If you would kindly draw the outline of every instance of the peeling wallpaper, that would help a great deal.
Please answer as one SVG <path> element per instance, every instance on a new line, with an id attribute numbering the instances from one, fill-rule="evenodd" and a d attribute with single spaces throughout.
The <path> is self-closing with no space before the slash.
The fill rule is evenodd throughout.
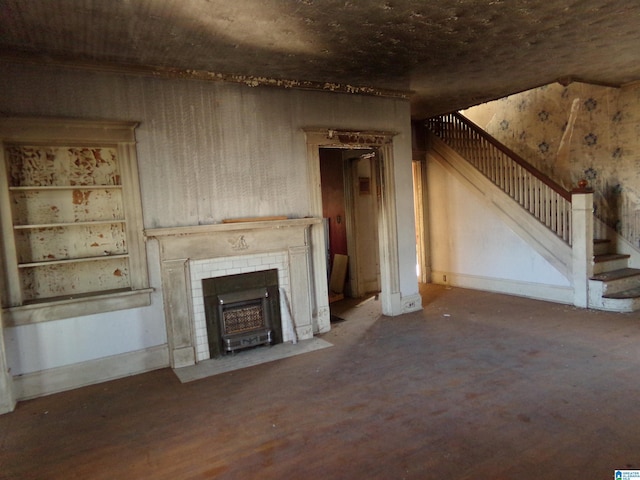
<path id="1" fill-rule="evenodd" d="M 613 228 L 636 247 L 640 249 L 640 88 L 618 89 L 577 83 L 566 86 L 552 84 L 467 109 L 463 114 L 483 128 L 515 152 L 568 189 L 573 188 L 579 180 L 586 179 L 594 190 L 594 207 L 596 216 Z"/>

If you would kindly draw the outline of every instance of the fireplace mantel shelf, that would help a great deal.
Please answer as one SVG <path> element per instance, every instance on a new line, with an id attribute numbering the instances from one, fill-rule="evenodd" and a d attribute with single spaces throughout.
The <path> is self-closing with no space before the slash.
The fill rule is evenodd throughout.
<path id="1" fill-rule="evenodd" d="M 145 236 L 149 238 L 157 238 L 162 237 L 213 233 L 248 230 L 269 229 L 304 226 L 321 223 L 322 219 L 314 217 L 280 220 L 255 221 L 249 222 L 225 223 L 205 225 L 145 229 Z"/>

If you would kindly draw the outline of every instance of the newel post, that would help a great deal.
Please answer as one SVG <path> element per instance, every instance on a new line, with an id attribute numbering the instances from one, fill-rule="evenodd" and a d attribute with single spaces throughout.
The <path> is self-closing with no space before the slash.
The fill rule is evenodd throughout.
<path id="1" fill-rule="evenodd" d="M 13 380 L 8 368 L 6 360 L 5 349 L 2 320 L 2 312 L 0 308 L 0 414 L 11 412 L 15 407 L 16 402 L 13 391 Z"/>
<path id="2" fill-rule="evenodd" d="M 574 305 L 580 307 L 587 308 L 589 304 L 588 293 L 588 279 L 593 276 L 593 256 L 594 234 L 593 205 L 593 191 L 587 185 L 586 180 L 581 180 L 572 192 L 572 282 L 574 290 Z"/>

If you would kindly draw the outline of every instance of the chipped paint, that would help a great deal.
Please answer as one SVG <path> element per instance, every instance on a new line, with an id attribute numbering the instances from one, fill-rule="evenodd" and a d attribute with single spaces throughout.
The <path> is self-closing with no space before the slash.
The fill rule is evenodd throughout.
<path id="1" fill-rule="evenodd" d="M 11 203 L 23 301 L 33 300 L 129 287 L 128 261 L 126 257 L 115 257 L 127 254 L 122 192 L 115 147 L 41 146 L 10 144 L 6 146 L 11 190 Z"/>
<path id="2" fill-rule="evenodd" d="M 21 229 L 16 231 L 16 247 L 19 263 L 23 264 L 51 260 L 66 260 L 76 258 L 85 258 L 124 254 L 128 253 L 126 249 L 124 224 L 115 223 L 113 224 L 89 225 L 76 225 L 69 227 L 61 227 L 30 229 Z"/>
<path id="3" fill-rule="evenodd" d="M 63 190 L 29 190 L 13 192 L 12 202 L 14 222 L 15 225 L 43 225 L 63 223 L 74 223 L 92 221 L 103 221 L 124 220 L 124 214 L 122 193 L 119 189 Z"/>
<path id="4" fill-rule="evenodd" d="M 9 160 L 9 171 L 10 185 L 14 187 L 25 186 L 81 186 L 104 185 L 120 185 L 120 176 L 116 156 L 116 149 L 109 147 L 68 147 L 24 145 L 8 144 L 5 149 Z"/>
<path id="5" fill-rule="evenodd" d="M 187 79 L 209 80 L 239 83 L 252 87 L 264 86 L 285 88 L 290 89 L 319 90 L 337 93 L 345 93 L 408 99 L 412 92 L 398 90 L 384 89 L 367 86 L 359 86 L 340 83 L 308 81 L 303 80 L 279 79 L 261 76 L 226 74 L 207 71 L 190 69 L 181 71 L 177 69 L 165 69 L 157 67 L 153 67 L 156 76 L 163 75 Z"/>
<path id="6" fill-rule="evenodd" d="M 126 258 L 114 258 L 88 263 L 73 263 L 41 266 L 37 268 L 24 268 L 21 277 L 23 296 L 25 301 L 36 300 L 45 298 L 73 296 L 91 292 L 129 288 L 129 273 Z M 113 273 L 120 271 L 119 276 Z"/>

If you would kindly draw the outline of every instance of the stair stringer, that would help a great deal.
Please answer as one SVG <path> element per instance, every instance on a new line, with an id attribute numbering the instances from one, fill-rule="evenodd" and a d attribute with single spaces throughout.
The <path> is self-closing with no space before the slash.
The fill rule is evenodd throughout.
<path id="1" fill-rule="evenodd" d="M 506 225 L 571 282 L 572 278 L 572 252 L 571 247 L 523 208 L 508 195 L 486 177 L 454 150 L 433 134 L 429 134 L 430 148 L 429 155 L 451 173 L 461 180 L 486 201 L 505 223 Z M 573 299 L 567 299 L 570 304 Z"/>

